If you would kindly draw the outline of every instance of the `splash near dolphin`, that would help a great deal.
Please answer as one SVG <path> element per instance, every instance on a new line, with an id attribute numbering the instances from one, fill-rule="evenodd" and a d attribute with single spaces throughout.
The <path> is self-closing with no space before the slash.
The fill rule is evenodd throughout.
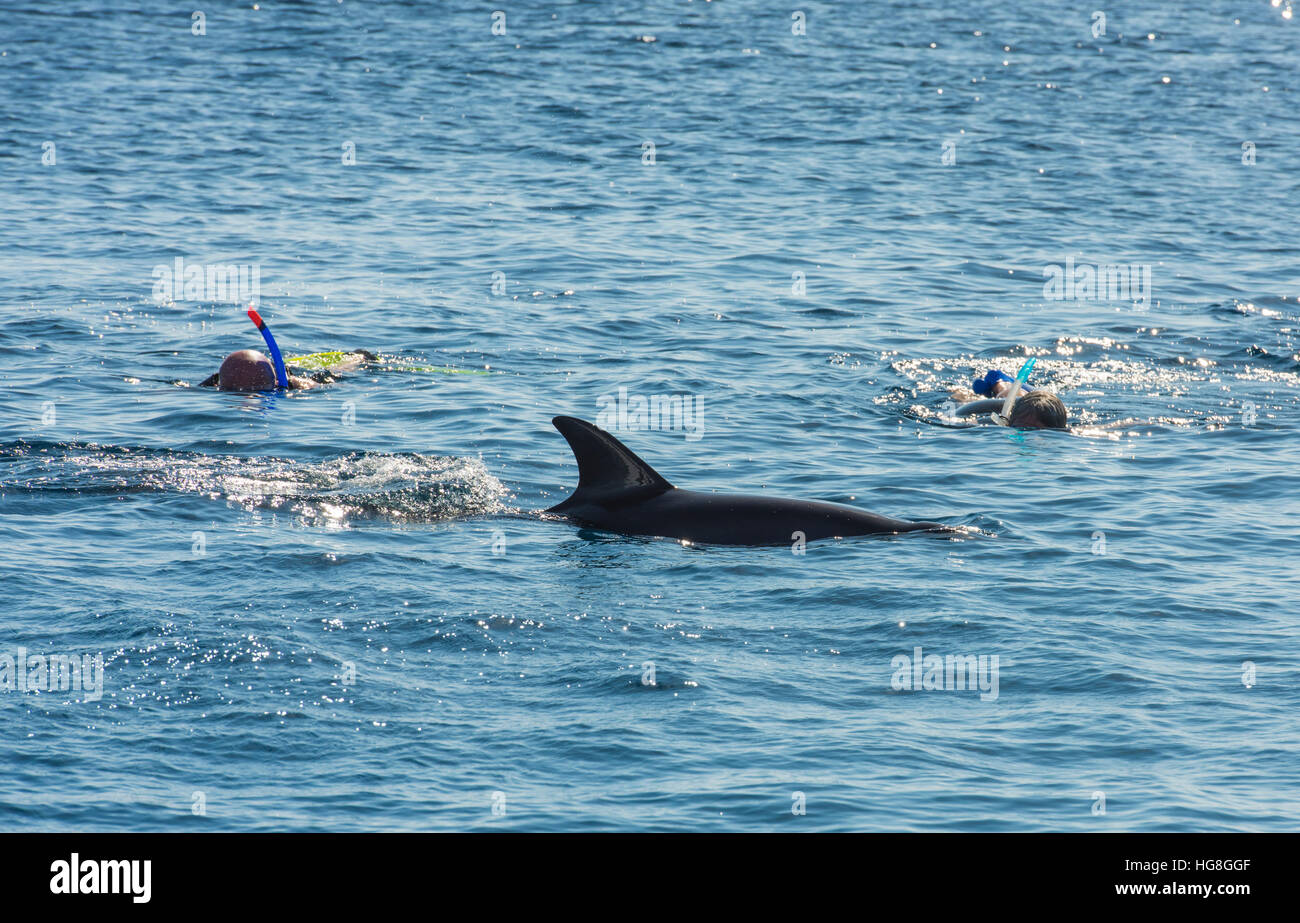
<path id="1" fill-rule="evenodd" d="M 579 484 L 570 498 L 546 511 L 585 527 L 626 534 L 672 538 L 695 543 L 733 545 L 785 545 L 795 541 L 920 531 L 941 531 L 950 528 L 936 522 L 899 520 L 841 504 L 750 495 L 710 493 L 676 488 L 612 435 L 588 422 L 568 416 L 556 416 L 552 422 L 569 443 L 579 468 Z"/>

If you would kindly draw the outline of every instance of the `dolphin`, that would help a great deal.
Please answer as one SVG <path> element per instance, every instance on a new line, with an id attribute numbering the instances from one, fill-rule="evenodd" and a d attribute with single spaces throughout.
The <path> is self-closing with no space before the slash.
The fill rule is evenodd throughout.
<path id="1" fill-rule="evenodd" d="M 569 443 L 579 469 L 579 485 L 568 499 L 545 511 L 585 527 L 612 532 L 679 539 L 693 543 L 729 545 L 782 545 L 825 538 L 950 529 L 937 522 L 892 519 L 850 506 L 826 502 L 795 500 L 752 495 L 710 493 L 676 488 L 612 435 L 588 422 L 570 416 L 557 416 L 551 421 Z"/>

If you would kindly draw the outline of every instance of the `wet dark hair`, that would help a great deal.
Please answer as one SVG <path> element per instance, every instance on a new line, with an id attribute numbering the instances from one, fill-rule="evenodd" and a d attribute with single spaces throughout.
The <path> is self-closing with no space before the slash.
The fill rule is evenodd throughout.
<path id="1" fill-rule="evenodd" d="M 1065 428 L 1067 424 L 1068 412 L 1062 401 L 1056 395 L 1040 390 L 1026 393 L 1018 397 L 1013 407 L 1009 421 L 1011 426 L 1025 428 Z"/>

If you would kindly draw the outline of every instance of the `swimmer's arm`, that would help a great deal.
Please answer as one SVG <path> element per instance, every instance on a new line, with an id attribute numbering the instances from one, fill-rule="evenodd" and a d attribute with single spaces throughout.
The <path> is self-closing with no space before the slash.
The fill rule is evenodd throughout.
<path id="1" fill-rule="evenodd" d="M 955 402 L 961 403 L 979 401 L 980 397 L 968 388 L 960 387 L 950 391 L 950 398 Z M 996 381 L 992 387 L 992 398 L 1003 399 L 1006 395 L 1011 383 L 1004 381 Z M 1026 393 L 1032 389 L 1022 387 L 1022 391 Z"/>
<path id="2" fill-rule="evenodd" d="M 297 371 L 303 374 L 291 373 L 287 375 L 290 390 L 305 390 L 340 380 L 337 373 L 353 371 L 363 366 L 365 362 L 378 360 L 378 356 L 366 350 L 357 349 L 346 353 L 342 360 L 326 367 L 313 369 L 298 367 Z M 215 375 L 211 383 L 215 384 Z"/>
<path id="3" fill-rule="evenodd" d="M 361 367 L 367 362 L 375 362 L 379 357 L 374 353 L 361 349 L 355 349 L 348 352 L 342 361 L 328 367 L 328 371 L 337 372 L 353 371 Z"/>
<path id="4" fill-rule="evenodd" d="M 345 357 L 338 362 L 328 366 L 326 370 L 336 373 L 354 371 L 363 366 L 366 361 L 373 361 L 373 354 L 354 351 L 345 355 Z"/>
<path id="5" fill-rule="evenodd" d="M 950 392 L 954 401 L 975 401 L 982 399 L 979 395 L 967 388 L 958 388 Z M 1004 399 L 1010 386 L 1008 382 L 1002 381 L 998 381 L 993 384 L 989 398 Z"/>
<path id="6" fill-rule="evenodd" d="M 975 416 L 1000 412 L 1004 402 L 1002 399 L 980 399 L 963 405 L 954 412 L 954 416 Z"/>
<path id="7" fill-rule="evenodd" d="M 214 373 L 198 385 L 201 387 L 216 387 L 218 383 L 219 373 Z"/>

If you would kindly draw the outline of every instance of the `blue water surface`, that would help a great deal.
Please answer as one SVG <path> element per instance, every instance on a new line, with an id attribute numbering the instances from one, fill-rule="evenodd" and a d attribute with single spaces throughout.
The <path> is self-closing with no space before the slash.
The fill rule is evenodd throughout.
<path id="1" fill-rule="evenodd" d="M 0 830 L 1287 830 L 1300 823 L 1297 529 L 1300 389 L 1300 23 L 1289 2 L 1123 3 L 1097 32 L 1092 5 L 1004 0 L 963 3 L 510 2 L 502 25 L 490 5 L 323 1 L 196 4 L 5 1 L 0 18 L 0 656 L 103 655 L 103 697 L 60 689 L 0 691 Z M 839 501 L 898 517 L 941 520 L 959 530 L 764 548 L 711 547 L 593 532 L 537 515 L 572 492 L 578 469 L 551 416 L 595 417 L 623 387 L 631 397 L 684 396 L 701 410 L 700 426 L 616 433 L 679 486 Z M 186 264 L 256 266 L 259 308 L 288 354 L 367 348 L 381 359 L 335 384 L 282 396 L 196 388 L 233 349 L 262 347 L 241 299 L 156 291 L 155 268 Z M 1071 410 L 1072 432 L 957 426 L 943 406 L 951 390 L 994 365 L 1012 374 L 1027 357 Z M 996 697 L 975 689 L 899 689 L 897 659 L 917 650 L 998 661 Z M 1144 297 L 1049 297 L 1044 274 L 1066 262 L 1149 271 Z"/>

